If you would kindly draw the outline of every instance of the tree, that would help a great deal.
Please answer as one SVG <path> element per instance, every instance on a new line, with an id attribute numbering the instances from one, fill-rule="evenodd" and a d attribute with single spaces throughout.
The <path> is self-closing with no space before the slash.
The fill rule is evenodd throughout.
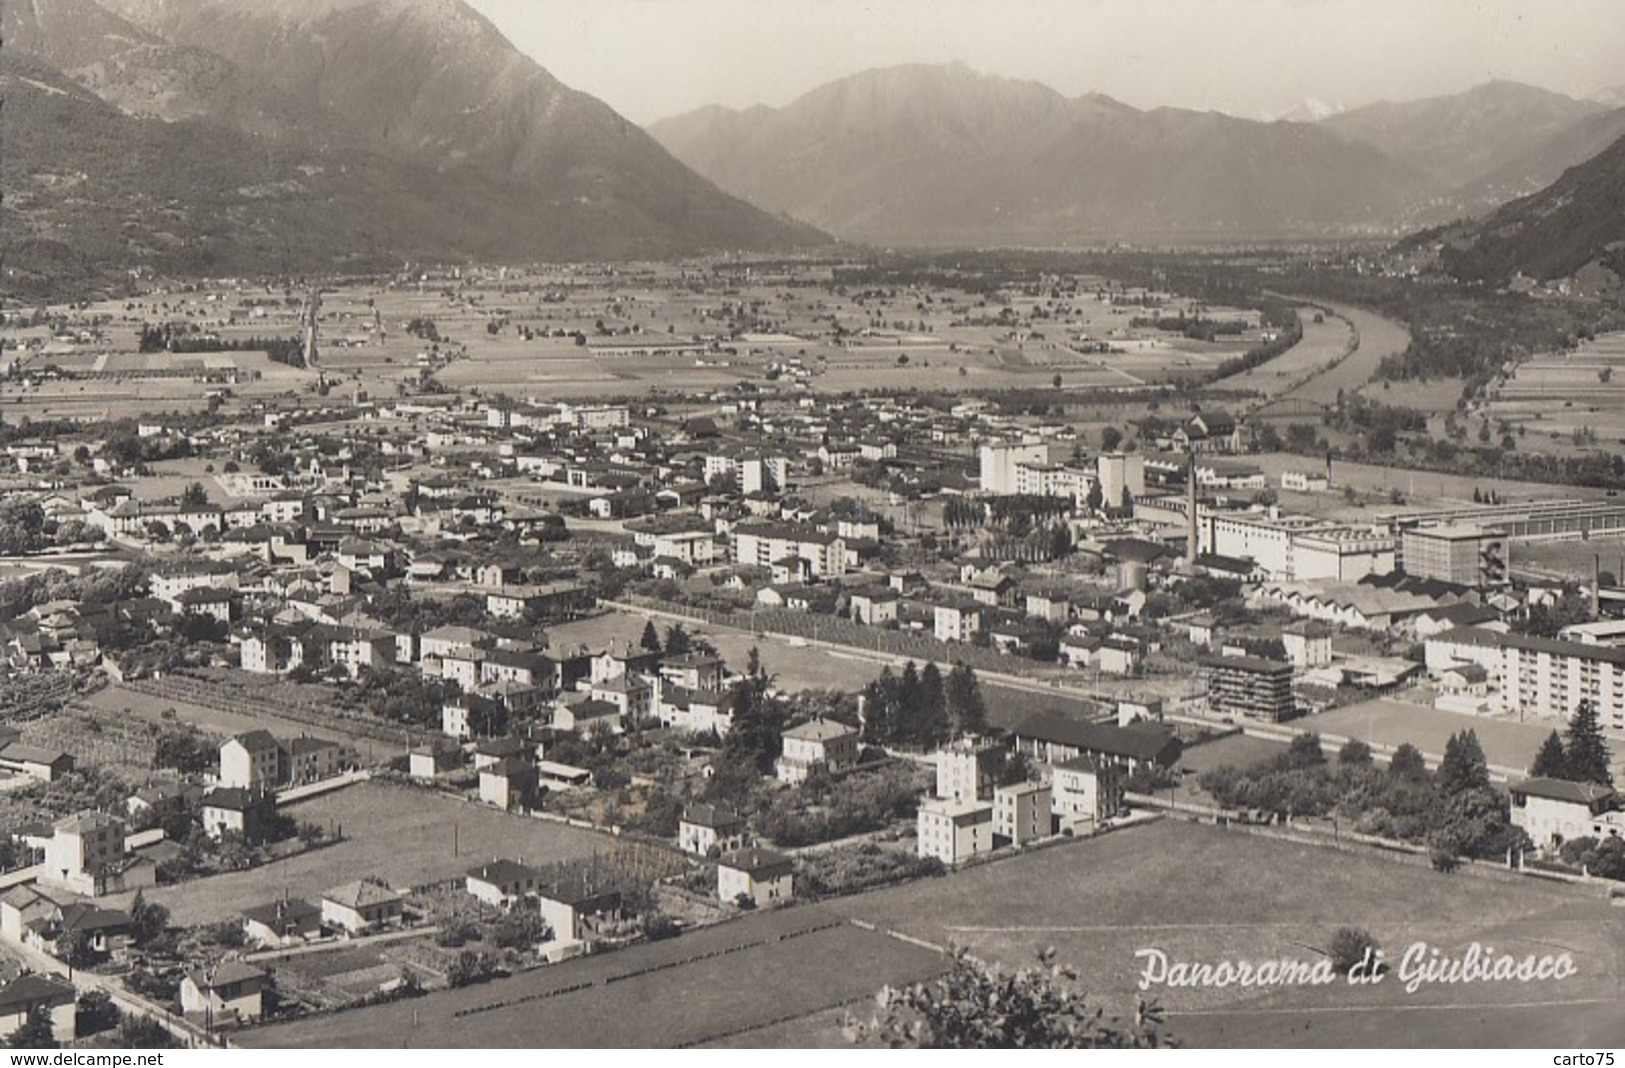
<path id="1" fill-rule="evenodd" d="M 674 623 L 667 629 L 664 645 L 665 654 L 672 657 L 679 657 L 691 651 L 692 645 L 692 639 L 681 623 Z"/>
<path id="2" fill-rule="evenodd" d="M 57 1048 L 52 1021 L 47 1009 L 39 1005 L 34 1005 L 29 1011 L 23 1024 L 14 1031 L 7 1040 L 7 1047 L 21 1049 L 52 1049 Z"/>
<path id="3" fill-rule="evenodd" d="M 1113 425 L 1108 425 L 1101 430 L 1101 447 L 1103 452 L 1115 452 L 1123 442 L 1123 433 Z"/>
<path id="4" fill-rule="evenodd" d="M 1447 796 L 1460 794 L 1470 790 L 1487 789 L 1490 783 L 1486 759 L 1475 732 L 1469 729 L 1453 735 L 1446 743 L 1445 752 L 1437 773 L 1436 781 L 1441 793 Z"/>
<path id="5" fill-rule="evenodd" d="M 1559 732 L 1554 729 L 1542 743 L 1529 770 L 1530 777 L 1567 778 L 1567 759 L 1563 740 Z"/>
<path id="6" fill-rule="evenodd" d="M 1601 731 L 1596 707 L 1588 700 L 1581 700 L 1568 725 L 1565 747 L 1564 778 L 1578 782 L 1588 782 L 1611 786 L 1613 782 L 1609 769 L 1609 751 Z"/>
<path id="7" fill-rule="evenodd" d="M 157 1021 L 148 1017 L 125 1017 L 119 1027 L 118 1043 L 122 1048 L 137 1049 L 154 1049 L 179 1048 L 180 1043 L 175 1036 Z"/>
<path id="8" fill-rule="evenodd" d="M 647 652 L 660 653 L 662 648 L 658 632 L 653 620 L 646 621 L 640 639 L 640 647 Z"/>
<path id="9" fill-rule="evenodd" d="M 951 729 L 946 707 L 946 689 L 945 682 L 936 663 L 928 661 L 920 673 L 920 715 L 917 725 L 917 739 L 922 746 L 934 747 L 947 740 Z"/>
<path id="10" fill-rule="evenodd" d="M 1011 972 L 976 961 L 961 950 L 955 952 L 949 971 L 938 979 L 901 988 L 883 988 L 876 997 L 881 1012 L 864 1024 L 848 1016 L 843 1032 L 853 1043 L 882 1043 L 893 1048 L 949 1049 L 1078 1048 L 1152 1048 L 1177 1044 L 1162 1034 L 1163 1012 L 1153 1003 L 1141 1002 L 1134 1022 L 1124 1022 L 1088 1005 L 1078 986 L 1077 972 L 1055 965 L 1053 948 L 1040 953 L 1037 965 Z"/>
<path id="11" fill-rule="evenodd" d="M 92 988 L 80 995 L 77 1001 L 75 1026 L 76 1034 L 83 1036 L 112 1029 L 119 1025 L 122 1014 L 106 991 Z"/>
<path id="12" fill-rule="evenodd" d="M 151 902 L 146 899 L 142 890 L 138 890 L 128 910 L 131 922 L 131 932 L 134 943 L 139 947 L 144 947 L 163 936 L 167 928 L 170 915 L 169 910 L 161 904 Z"/>
<path id="13" fill-rule="evenodd" d="M 1296 768 L 1306 768 L 1324 764 L 1325 758 L 1318 732 L 1308 732 L 1295 735 L 1289 744 L 1286 759 L 1289 766 Z"/>
<path id="14" fill-rule="evenodd" d="M 63 934 L 56 942 L 56 956 L 71 967 L 82 968 L 94 964 L 98 957 L 87 936 L 82 930 L 73 930 Z"/>
<path id="15" fill-rule="evenodd" d="M 1427 775 L 1426 761 L 1418 748 L 1408 742 L 1399 744 L 1390 760 L 1389 767 L 1389 774 L 1396 778 L 1420 779 Z"/>
<path id="16" fill-rule="evenodd" d="M 1369 745 L 1360 739 L 1350 739 L 1340 749 L 1338 753 L 1338 763 L 1339 767 L 1370 766 L 1373 762 L 1372 751 Z"/>
<path id="17" fill-rule="evenodd" d="M 183 505 L 190 508 L 200 508 L 209 505 L 209 498 L 206 488 L 199 482 L 194 481 L 187 486 L 183 492 L 181 500 Z"/>
<path id="18" fill-rule="evenodd" d="M 919 669 L 915 661 L 908 660 L 898 681 L 896 706 L 897 716 L 896 740 L 909 744 L 919 743 L 920 725 L 924 717 Z"/>
<path id="19" fill-rule="evenodd" d="M 951 670 L 945 682 L 945 708 L 952 732 L 956 736 L 982 733 L 986 728 L 986 708 L 974 671 L 967 663 L 959 662 Z"/>
<path id="20" fill-rule="evenodd" d="M 1104 503 L 1103 489 L 1099 480 L 1095 479 L 1091 483 L 1084 502 L 1086 508 L 1090 514 L 1097 514 L 1102 510 Z"/>

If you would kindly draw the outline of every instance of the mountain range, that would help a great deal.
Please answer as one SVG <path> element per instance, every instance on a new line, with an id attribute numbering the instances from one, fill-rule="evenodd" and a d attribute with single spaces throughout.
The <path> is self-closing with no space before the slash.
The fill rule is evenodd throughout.
<path id="1" fill-rule="evenodd" d="M 844 239 L 903 245 L 994 243 L 1055 245 L 1112 240 L 1170 242 L 1389 234 L 1486 210 L 1541 187 L 1625 134 L 1625 110 L 1509 82 L 1493 82 L 1453 96 L 1343 110 L 1317 104 L 1297 112 L 1319 121 L 1262 122 L 1179 108 L 1138 109 L 1099 94 L 1070 99 L 1039 83 L 987 76 L 955 63 L 871 70 L 826 84 L 779 108 L 704 108 L 654 123 L 649 129 L 672 153 L 730 193 L 821 227 Z"/>
<path id="2" fill-rule="evenodd" d="M 1463 221 L 1408 240 L 1411 245 L 1436 244 L 1440 266 L 1457 278 L 1505 286 L 1519 274 L 1537 281 L 1570 280 L 1582 291 L 1625 296 L 1625 138 L 1621 138 L 1594 157 L 1565 171 L 1552 185 L 1534 194 L 1508 203 L 1482 219 Z"/>
<path id="3" fill-rule="evenodd" d="M 511 45 L 492 24 L 459 0 L 14 0 L 0 9 L 0 81 L 6 120 L 0 134 L 0 244 L 6 288 L 20 290 L 136 268 L 186 272 L 255 273 L 397 265 L 404 259 L 562 260 L 673 256 L 732 249 L 778 249 L 827 243 L 826 235 L 722 193 L 605 104 L 562 84 Z"/>
<path id="4" fill-rule="evenodd" d="M 5 101 L 0 146 L 0 286 L 14 295 L 50 292 L 139 270 L 192 274 L 258 274 L 390 268 L 408 260 L 569 261 L 820 247 L 836 239 L 902 246 L 1094 244 L 1117 241 L 1170 244 L 1390 235 L 1490 212 L 1547 186 L 1625 137 L 1625 110 L 1606 92 L 1584 101 L 1501 81 L 1451 96 L 1351 109 L 1307 101 L 1289 121 L 1264 122 L 1181 108 L 1140 109 L 1097 93 L 1070 99 L 1039 83 L 978 74 L 959 64 L 875 69 L 827 84 L 780 108 L 704 108 L 641 128 L 531 61 L 462 0 L 13 0 L 0 6 L 0 91 Z M 1491 248 L 1461 235 L 1457 246 Z"/>

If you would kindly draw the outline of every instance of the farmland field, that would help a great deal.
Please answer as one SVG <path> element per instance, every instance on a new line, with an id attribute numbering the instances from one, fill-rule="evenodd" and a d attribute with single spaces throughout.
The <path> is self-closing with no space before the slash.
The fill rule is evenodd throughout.
<path id="1" fill-rule="evenodd" d="M 240 1036 L 240 1045 L 258 1047 L 373 1047 L 407 1045 L 474 1047 L 643 1047 L 693 1044 L 751 1029 L 793 1015 L 866 999 L 881 985 L 907 982 L 932 975 L 944 965 L 941 954 L 843 923 L 780 941 L 776 939 L 838 919 L 820 907 L 807 907 L 759 914 L 668 941 L 534 971 L 518 977 L 395 1004 L 250 1031 Z M 659 966 L 735 947 L 734 951 L 672 967 Z M 506 1006 L 458 1018 L 454 1013 L 499 1002 Z M 587 988 L 547 997 L 548 992 L 585 983 Z"/>
<path id="2" fill-rule="evenodd" d="M 160 888 L 149 895 L 169 907 L 176 923 L 187 925 L 209 923 L 238 916 L 243 909 L 283 893 L 316 901 L 322 891 L 363 876 L 377 876 L 399 888 L 460 876 L 467 868 L 494 857 L 520 858 L 534 866 L 613 852 L 617 844 L 608 836 L 542 820 L 513 815 L 417 789 L 367 782 L 285 807 L 296 820 L 342 829 L 345 841 L 258 868 Z"/>
<path id="3" fill-rule="evenodd" d="M 1521 426 L 1528 437 L 1539 437 L 1539 449 L 1557 452 L 1581 451 L 1616 446 L 1625 435 L 1625 334 L 1616 333 L 1596 338 L 1569 352 L 1545 354 L 1520 364 L 1506 381 L 1497 387 L 1495 400 L 1488 406 L 1491 417 Z M 1597 443 L 1574 442 L 1575 431 L 1595 433 Z"/>

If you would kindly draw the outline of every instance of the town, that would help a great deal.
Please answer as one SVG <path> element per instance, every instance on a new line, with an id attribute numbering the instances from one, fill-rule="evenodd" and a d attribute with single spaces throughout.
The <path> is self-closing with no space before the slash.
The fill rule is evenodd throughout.
<path id="1" fill-rule="evenodd" d="M 661 1013 L 623 1042 L 710 1041 L 801 1021 L 814 1036 L 883 974 L 902 981 L 942 970 L 940 917 L 899 903 L 971 886 L 1001 930 L 1037 879 L 1077 882 L 1146 853 L 1324 849 L 1327 864 L 1387 865 L 1418 894 L 1567 894 L 1603 909 L 1625 889 L 1625 814 L 1613 787 L 1625 725 L 1625 504 L 1610 491 L 1378 462 L 1395 420 L 1374 367 L 1407 343 L 1402 326 L 1329 301 L 1215 303 L 1171 288 L 1049 269 L 883 281 L 864 263 L 710 261 L 636 268 L 429 268 L 368 280 L 155 282 L 134 298 L 7 313 L 0 329 L 4 686 L 0 757 L 0 1030 L 91 1044 L 369 1044 L 432 1011 L 460 1044 L 591 1042 L 565 1019 L 576 992 L 665 968 L 709 969 L 864 954 L 876 971 L 839 980 L 840 996 L 761 993 L 806 1011 L 782 1019 L 751 1000 L 681 1024 Z M 1405 417 L 1483 427 L 1504 416 L 1445 400 Z M 523 1002 L 560 1029 L 542 1034 L 509 1009 Z"/>

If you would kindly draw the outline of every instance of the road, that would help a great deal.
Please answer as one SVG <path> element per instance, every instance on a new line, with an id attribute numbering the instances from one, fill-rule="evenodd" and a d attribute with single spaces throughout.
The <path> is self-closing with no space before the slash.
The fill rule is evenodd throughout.
<path id="1" fill-rule="evenodd" d="M 152 1018 L 188 1047 L 216 1045 L 204 1029 L 175 1014 L 166 1007 L 130 991 L 117 979 L 82 970 L 76 971 L 61 961 L 37 949 L 6 939 L 0 942 L 0 950 L 34 972 L 59 976 L 69 981 L 82 993 L 89 990 L 103 990 L 124 1014 Z"/>

